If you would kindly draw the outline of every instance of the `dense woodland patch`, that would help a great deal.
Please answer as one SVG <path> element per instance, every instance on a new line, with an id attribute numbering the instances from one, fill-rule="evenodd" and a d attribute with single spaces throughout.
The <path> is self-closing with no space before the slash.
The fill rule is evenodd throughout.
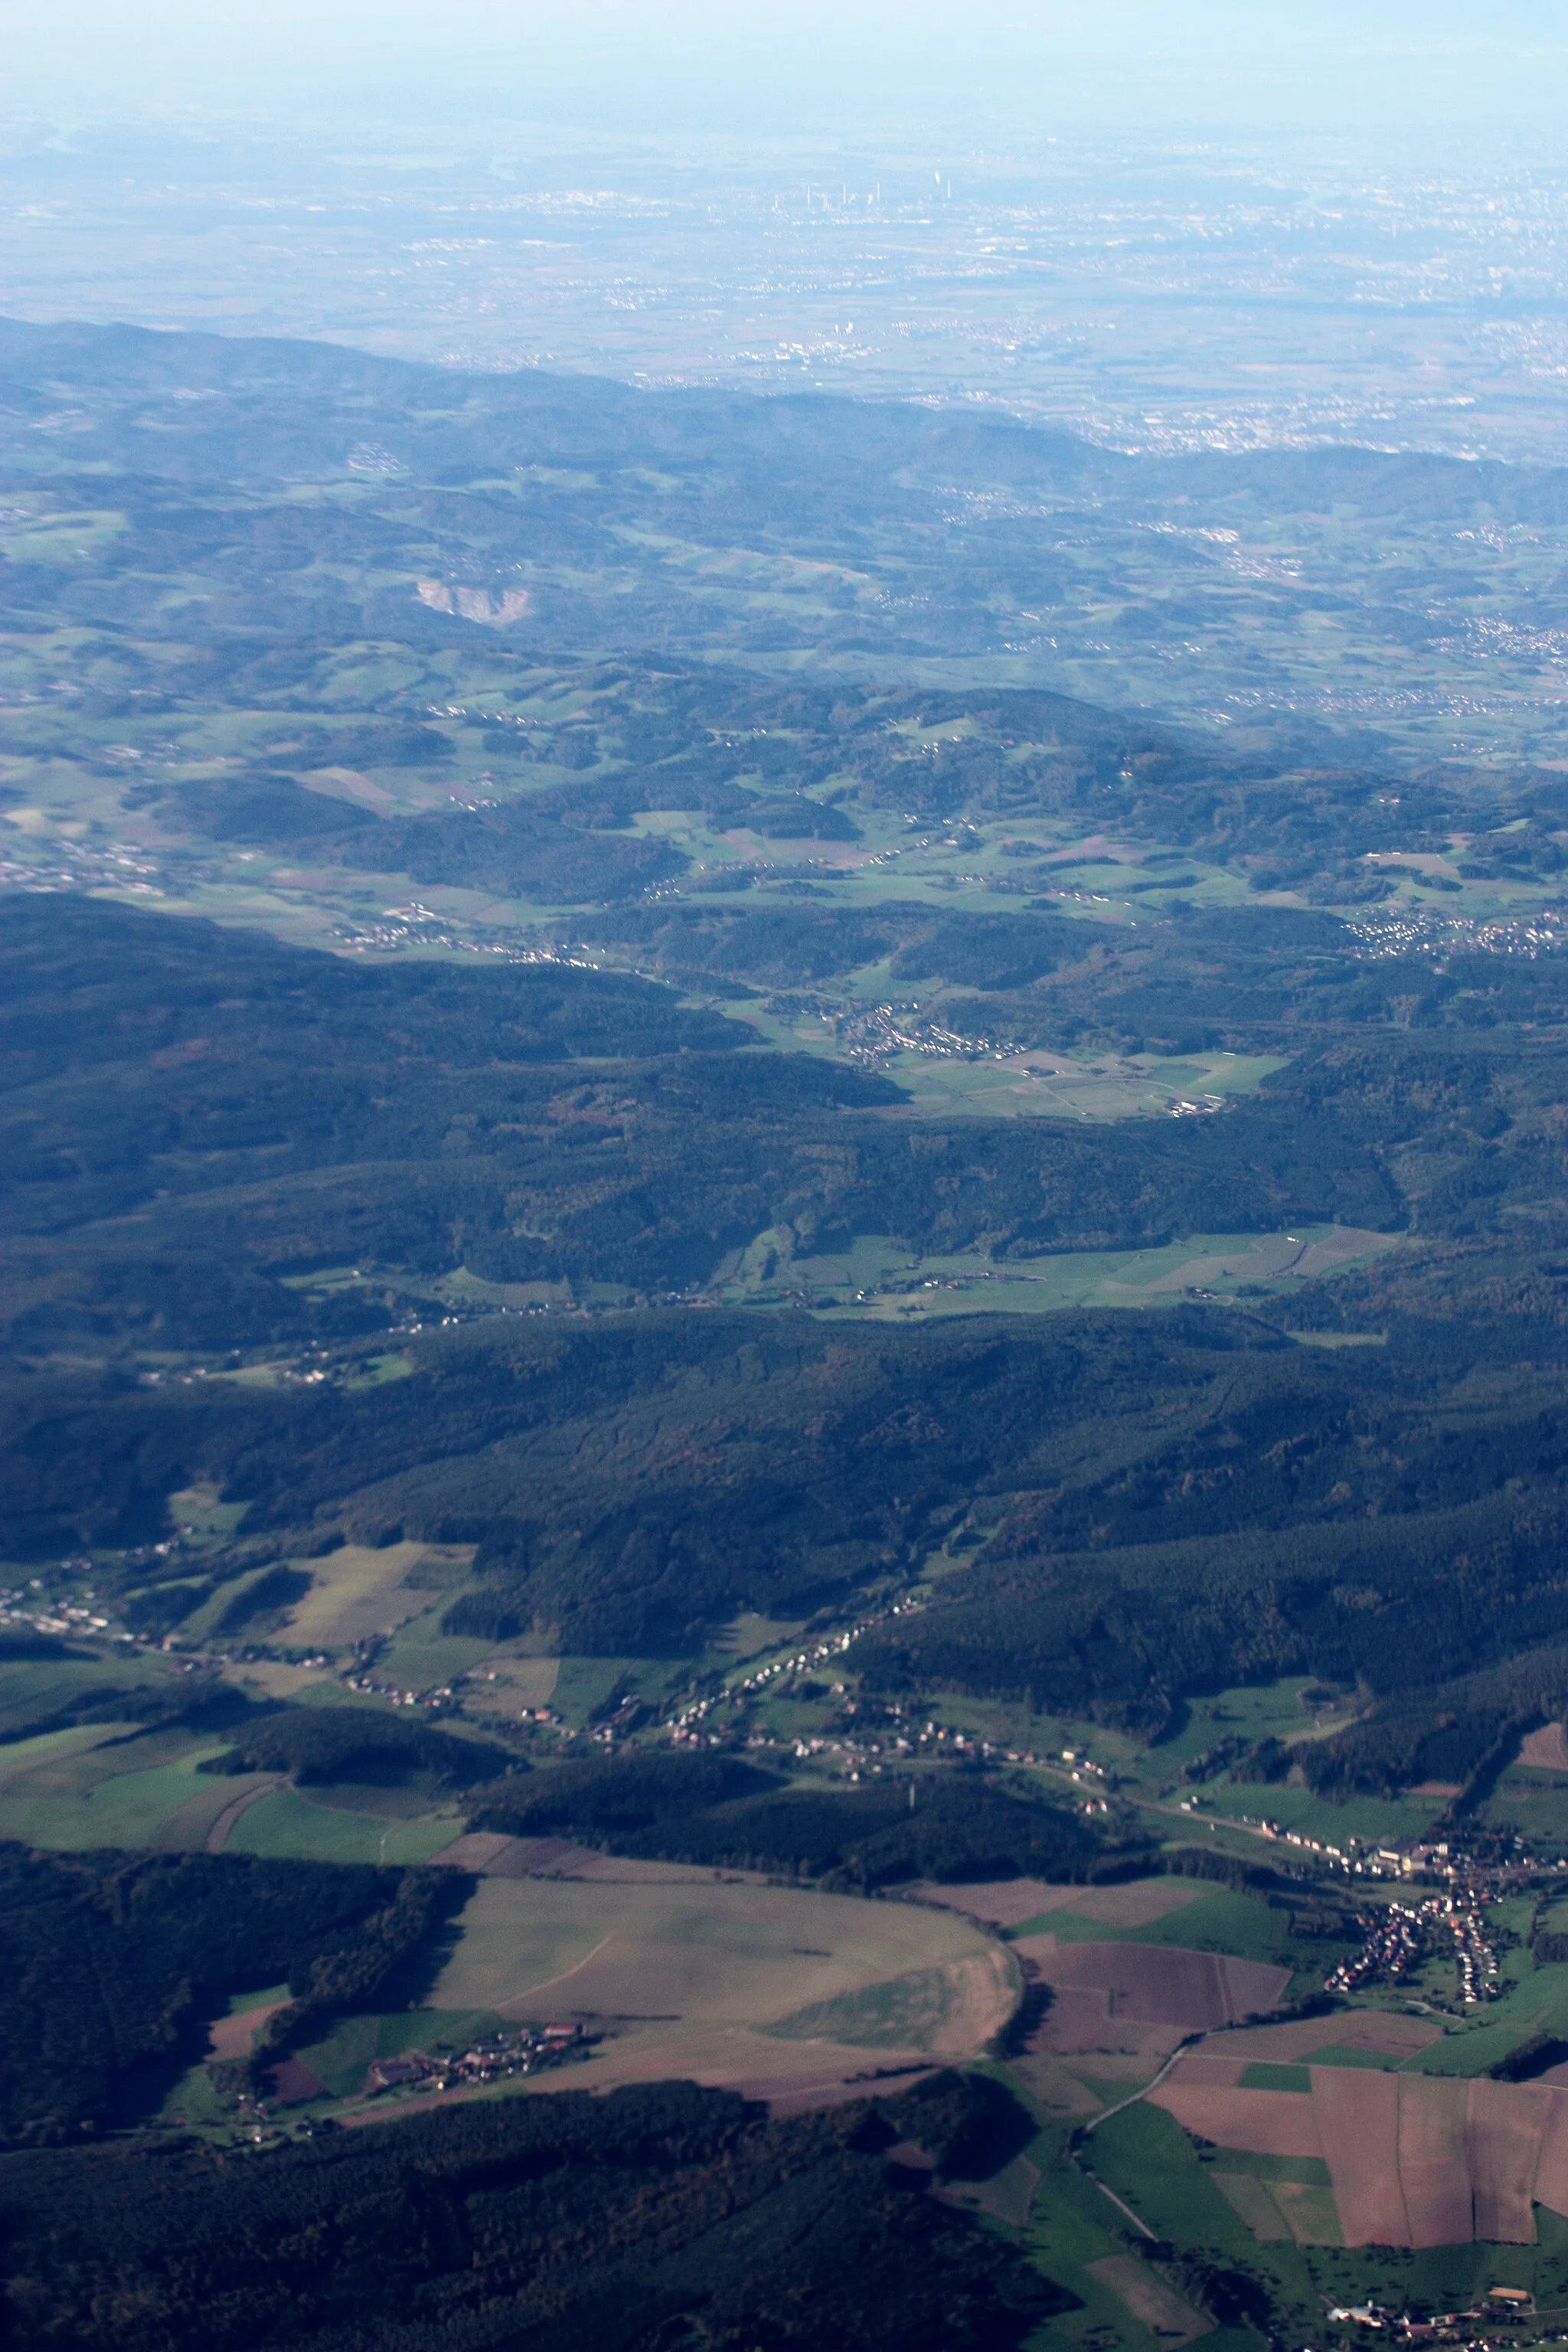
<path id="1" fill-rule="evenodd" d="M 921 2143 L 946 2176 L 988 2172 L 1029 2126 L 991 2087 L 946 2076 L 895 2100 L 772 2124 L 731 2093 L 674 2084 L 477 2105 L 391 2126 L 321 2134 L 315 2142 L 219 2158 L 176 2145 L 0 2159 L 5 2278 L 19 2347 L 70 2341 L 131 2352 L 301 2345 L 336 2352 L 374 2342 L 409 2347 L 512 2346 L 642 2352 L 690 2343 L 727 2352 L 852 2344 L 891 2352 L 1005 2352 L 1069 2298 L 1001 2243 L 930 2200 L 924 2174 L 886 2161 L 886 2149 Z"/>
<path id="2" fill-rule="evenodd" d="M 12 2145 L 58 2146 L 154 2115 L 170 2083 L 205 2048 L 207 2021 L 224 2012 L 232 1995 L 287 1982 L 289 1999 L 269 2025 L 266 2048 L 272 2054 L 340 2011 L 367 2007 L 402 1975 L 417 1977 L 420 1953 L 468 1889 L 460 1874 L 371 1869 L 201 1854 L 54 1856 L 0 1845 L 0 1966 L 6 1989 L 0 2003 L 0 2138 Z"/>

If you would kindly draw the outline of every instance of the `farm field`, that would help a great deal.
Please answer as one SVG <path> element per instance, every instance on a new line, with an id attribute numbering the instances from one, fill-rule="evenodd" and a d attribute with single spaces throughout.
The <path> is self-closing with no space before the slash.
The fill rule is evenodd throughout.
<path id="1" fill-rule="evenodd" d="M 1306 2088 L 1274 2088 L 1249 2084 L 1233 2061 L 1205 2050 L 1182 2059 L 1149 2097 L 1191 2133 L 1219 2147 L 1275 2158 L 1318 2159 L 1328 2167 L 1342 2243 L 1423 2248 L 1476 2241 L 1531 2245 L 1535 2241 L 1534 2204 L 1563 2213 L 1568 2205 L 1568 2094 L 1550 2086 L 1452 2078 L 1343 2066 L 1303 2064 Z"/>
<path id="2" fill-rule="evenodd" d="M 201 1774 L 201 1763 L 222 1750 L 219 1741 L 193 1742 L 186 1737 L 139 1738 L 137 1727 L 98 1725 L 20 1744 L 24 1752 L 0 1750 L 6 1771 L 0 1784 L 0 1836 L 40 1847 L 79 1851 L 100 1847 L 137 1847 L 162 1843 L 165 1828 L 193 1807 L 203 1815 L 221 1791 L 224 1801 L 235 1796 L 237 1784 Z M 201 1843 L 203 1832 L 192 1829 L 191 1843 Z"/>
<path id="3" fill-rule="evenodd" d="M 922 1901 L 940 1904 L 1015 1934 L 1030 1934 L 1052 1925 L 1063 1914 L 1086 1935 L 1122 1930 L 1131 1935 L 1210 1897 L 1211 1890 L 1201 1882 L 1164 1876 L 1097 1887 L 1054 1885 L 1025 1878 L 954 1885 L 918 1885 L 909 1892 Z"/>
<path id="4" fill-rule="evenodd" d="M 1226 1954 L 1127 1940 L 1117 1943 L 1081 1941 L 1060 1943 L 1050 1934 L 1017 1937 L 1013 1947 L 1020 1958 L 1032 1960 L 1057 1994 L 1041 2032 L 1048 2039 L 1041 2044 L 1065 2053 L 1080 2048 L 1086 2011 L 1093 2004 L 1097 2026 L 1209 2031 L 1279 2007 L 1289 1985 L 1291 1971 Z"/>
<path id="5" fill-rule="evenodd" d="M 309 1570 L 311 1589 L 289 1611 L 286 1637 L 292 1647 L 340 1651 L 373 1635 L 389 1633 L 430 1607 L 433 1591 L 459 1582 L 472 1549 L 400 1540 L 380 1548 L 347 1544 L 321 1558 L 291 1564 Z"/>
<path id="6" fill-rule="evenodd" d="M 0 1660 L 0 1741 L 6 1743 L 0 1754 L 8 1770 L 13 1747 L 34 1732 L 52 1730 L 56 1719 L 85 1706 L 111 1706 L 119 1695 L 156 1691 L 170 1685 L 173 1671 L 167 1660 L 119 1648 L 105 1654 L 90 1655 L 83 1643 L 79 1652 L 56 1658 L 15 1657 Z"/>
<path id="7" fill-rule="evenodd" d="M 919 1906 L 726 1882 L 512 1880 L 485 1877 L 463 1913 L 457 1947 L 428 1996 L 434 2010 L 487 2010 L 505 2020 L 576 2019 L 608 2036 L 591 2062 L 569 2071 L 574 2087 L 679 2076 L 790 2100 L 822 2093 L 877 2066 L 976 2057 L 1009 2020 L 1018 1991 L 1016 1963 L 965 1920 Z"/>
<path id="8" fill-rule="evenodd" d="M 1568 2278 L 1568 2224 L 1548 2207 L 1536 2207 L 1534 2233 L 1529 2242 L 1471 2240 L 1422 2247 L 1338 2242 L 1339 2208 L 1321 2158 L 1255 2154 L 1221 2147 L 1197 2148 L 1163 2108 L 1145 2100 L 1094 2130 L 1085 2148 L 1089 2170 L 1158 2233 L 1180 2245 L 1200 2245 L 1266 2284 L 1280 2327 L 1307 2340 L 1321 2325 L 1324 2303 L 1397 2299 L 1436 2309 L 1466 2308 L 1498 2283 L 1522 2286 L 1544 2306 L 1561 2302 Z M 1412 2143 L 1411 2165 L 1422 2161 Z"/>
<path id="9" fill-rule="evenodd" d="M 79 1725 L 0 1748 L 0 1836 L 49 1850 L 79 1851 L 115 1846 L 176 1851 L 230 1851 L 289 1858 L 359 1862 L 424 1862 L 463 1827 L 459 1811 L 402 1790 L 342 1784 L 313 1798 L 268 1774 L 209 1773 L 202 1767 L 226 1751 L 227 1740 L 176 1728 L 149 1732 L 134 1723 Z M 328 1704 L 343 1704 L 336 1685 L 316 1686 Z"/>
<path id="10" fill-rule="evenodd" d="M 1285 2325 L 1305 2334 L 1321 2313 L 1307 2252 L 1293 2243 L 1260 2242 L 1175 2122 L 1161 2109 L 1144 2102 L 1125 2109 L 1093 2133 L 1084 2158 L 1094 2181 L 1102 2183 L 1157 2236 L 1182 2246 L 1199 2245 L 1265 2279 Z"/>
<path id="11" fill-rule="evenodd" d="M 1176 1881 L 1182 1895 L 1164 1895 L 1169 1881 L 1138 1882 L 1081 1894 L 1069 1889 L 1064 1905 L 1010 1928 L 1010 1936 L 1022 1942 L 1038 1931 L 1049 1937 L 1054 1949 L 1087 1942 L 1110 1948 L 1121 1943 L 1222 1956 L 1273 1969 L 1288 1967 L 1294 1949 L 1288 1915 L 1255 1895 L 1204 1883 Z"/>

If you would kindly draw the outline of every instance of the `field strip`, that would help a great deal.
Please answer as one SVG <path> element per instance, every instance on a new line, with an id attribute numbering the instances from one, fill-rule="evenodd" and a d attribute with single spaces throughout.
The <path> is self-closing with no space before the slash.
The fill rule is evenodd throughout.
<path id="1" fill-rule="evenodd" d="M 205 1843 L 205 1852 L 218 1855 L 224 1852 L 232 1831 L 243 1814 L 263 1797 L 273 1794 L 286 1783 L 280 1780 L 272 1780 L 248 1789 L 225 1807 L 209 1828 Z"/>

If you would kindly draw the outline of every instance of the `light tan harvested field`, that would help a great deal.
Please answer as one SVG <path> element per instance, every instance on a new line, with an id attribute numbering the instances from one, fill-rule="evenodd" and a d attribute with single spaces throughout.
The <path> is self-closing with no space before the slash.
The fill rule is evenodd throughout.
<path id="1" fill-rule="evenodd" d="M 461 617 L 482 625 L 501 626 L 521 618 L 528 611 L 531 599 L 529 590 L 512 588 L 494 591 L 465 584 L 423 580 L 416 583 L 419 601 L 432 610 Z"/>
<path id="2" fill-rule="evenodd" d="M 1078 1891 L 1068 1907 L 1077 1917 L 1086 1918 L 1108 1927 L 1133 1930 L 1164 1918 L 1213 1893 L 1213 1887 L 1204 1883 L 1167 1876 Z"/>
<path id="3" fill-rule="evenodd" d="M 1014 1948 L 1020 1957 L 1033 1961 L 1058 1993 L 1058 2005 L 1067 1989 L 1100 1997 L 1106 2022 L 1195 2030 L 1225 2026 L 1279 2005 L 1290 1980 L 1289 1970 L 1226 1955 L 1194 1951 L 1181 1947 L 1118 1942 L 1058 1943 L 1053 1935 L 1018 1939 Z M 1062 2049 L 1067 2045 L 1055 2039 L 1047 2046 Z"/>
<path id="4" fill-rule="evenodd" d="M 311 1589 L 288 1614 L 287 1631 L 289 1646 L 337 1650 L 379 1633 L 388 1633 L 430 1605 L 439 1582 L 412 1580 L 422 1569 L 427 1577 L 432 1566 L 449 1566 L 454 1580 L 472 1548 L 463 1553 L 408 1540 L 383 1548 L 345 1546 L 321 1558 L 293 1563 L 311 1574 Z"/>
<path id="5" fill-rule="evenodd" d="M 712 1878 L 700 1880 L 482 1879 L 463 1914 L 458 1948 L 429 1996 L 436 2010 L 490 2010 L 508 2019 L 580 2020 L 606 2037 L 593 2060 L 544 2079 L 541 2088 L 595 2087 L 674 2075 L 729 2086 L 788 2105 L 823 2102 L 877 2072 L 977 2056 L 1008 2021 L 1020 1984 L 1011 1956 L 963 1918 L 929 1909 Z"/>
<path id="6" fill-rule="evenodd" d="M 1521 1744 L 1518 1762 L 1534 1769 L 1568 1772 L 1568 1741 L 1564 1735 L 1564 1727 L 1559 1722 L 1537 1729 L 1527 1735 Z"/>

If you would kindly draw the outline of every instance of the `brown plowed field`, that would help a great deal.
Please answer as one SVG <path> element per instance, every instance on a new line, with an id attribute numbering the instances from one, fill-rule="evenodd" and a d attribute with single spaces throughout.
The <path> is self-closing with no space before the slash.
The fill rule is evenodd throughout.
<path id="1" fill-rule="evenodd" d="M 1182 2061 L 1181 2074 L 1183 2082 L 1205 2087 L 1233 2088 L 1239 2084 L 1249 2061 L 1241 2057 L 1217 2053 L 1206 2046 L 1195 2050 Z"/>
<path id="2" fill-rule="evenodd" d="M 1399 2080 L 1399 2171 L 1404 2189 L 1410 2244 L 1419 2248 L 1467 2242 L 1473 2232 L 1472 2197 L 1466 2126 L 1467 2086 L 1463 2081 L 1407 2076 Z"/>
<path id="3" fill-rule="evenodd" d="M 1243 2090 L 1187 2081 L 1187 2066 L 1182 2065 L 1149 2098 L 1167 2110 L 1188 2132 L 1226 2147 L 1268 2156 L 1323 2158 L 1328 2154 L 1321 2140 L 1315 2101 L 1292 2091 Z"/>
<path id="4" fill-rule="evenodd" d="M 1311 2067 L 1311 2095 L 1244 2089 L 1235 2083 L 1236 2061 L 1204 2053 L 1187 2057 L 1150 2097 L 1192 2133 L 1235 2150 L 1278 2156 L 1322 2156 L 1329 2167 L 1345 2243 L 1427 2247 L 1470 2242 L 1533 2243 L 1533 2201 L 1568 2216 L 1568 2092 L 1550 2087 L 1394 2074 L 1346 2066 Z"/>
<path id="5" fill-rule="evenodd" d="M 1542 2128 L 1551 2105 L 1558 2095 L 1526 2085 L 1511 2085 L 1481 2079 L 1468 2084 L 1466 2135 L 1474 2203 L 1474 2233 L 1477 2239 L 1495 2242 L 1534 2243 L 1535 2234 L 1531 2199 Z"/>
<path id="6" fill-rule="evenodd" d="M 1168 2055 L 1184 2037 L 1181 2026 L 1144 2024 L 1128 2018 L 1111 2019 L 1109 1995 L 1103 1988 L 1063 1986 L 1055 1989 L 1055 1998 L 1041 2024 L 1028 2036 L 1028 2050 L 1068 2057 L 1102 2057 L 1112 2054 L 1155 2059 Z"/>
<path id="7" fill-rule="evenodd" d="M 1014 1949 L 1037 1962 L 1043 1978 L 1056 1988 L 1099 1991 L 1107 1996 L 1109 2020 L 1192 2030 L 1228 2026 L 1246 2015 L 1277 2006 L 1290 1981 L 1288 1970 L 1226 1956 L 1167 1947 L 1124 1942 L 1058 1943 L 1054 1937 L 1020 1938 Z"/>
<path id="8" fill-rule="evenodd" d="M 1312 2069 L 1312 2103 L 1347 2244 L 1409 2245 L 1409 2227 L 1399 2177 L 1399 2079 L 1394 2075 L 1368 2070 L 1331 2067 Z"/>

